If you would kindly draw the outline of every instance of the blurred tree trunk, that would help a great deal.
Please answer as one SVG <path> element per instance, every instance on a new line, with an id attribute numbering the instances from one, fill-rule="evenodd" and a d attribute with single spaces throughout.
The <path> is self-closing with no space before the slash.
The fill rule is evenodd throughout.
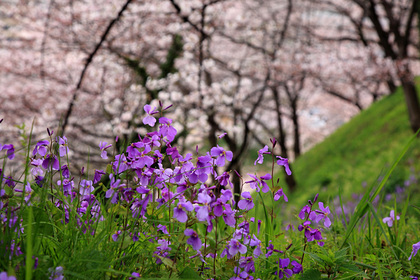
<path id="1" fill-rule="evenodd" d="M 402 81 L 402 85 L 405 99 L 409 116 L 410 125 L 413 132 L 418 132 L 416 131 L 420 129 L 420 109 L 417 91 L 414 82 L 411 80 L 404 81 L 404 78 Z"/>
<path id="2" fill-rule="evenodd" d="M 415 29 L 420 30 L 419 22 L 415 23 L 415 18 L 420 19 L 420 0 L 404 1 L 347 0 L 338 2 L 327 0 L 323 2 L 332 7 L 341 15 L 348 18 L 352 24 L 359 41 L 365 46 L 371 45 L 375 45 L 381 48 L 384 54 L 384 57 L 392 60 L 397 69 L 397 74 L 402 86 L 409 116 L 409 120 L 411 128 L 415 133 L 420 127 L 420 106 L 414 81 L 414 77 L 409 65 L 412 59 L 412 54 L 410 54 L 410 48 L 417 48 L 417 53 L 419 48 L 419 36 Z M 354 17 L 350 9 L 358 7 L 362 12 L 361 17 Z M 396 88 L 394 82 L 390 80 L 386 82 L 391 92 L 394 92 Z M 366 41 L 367 35 L 373 34 L 372 31 L 376 32 L 376 38 Z M 338 36 L 337 40 L 347 40 L 348 38 Z M 348 8 L 352 2 L 355 6 Z"/>
<path id="3" fill-rule="evenodd" d="M 390 93 L 391 94 L 395 93 L 395 92 L 397 88 L 397 87 L 394 82 L 395 81 L 390 80 L 388 82 L 387 80 L 387 85 L 389 89 Z"/>

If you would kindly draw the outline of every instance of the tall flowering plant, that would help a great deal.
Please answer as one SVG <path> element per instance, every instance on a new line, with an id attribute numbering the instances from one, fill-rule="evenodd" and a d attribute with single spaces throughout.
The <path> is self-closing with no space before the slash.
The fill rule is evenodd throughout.
<path id="1" fill-rule="evenodd" d="M 143 276 L 155 277 L 181 275 L 188 272 L 200 278 L 219 278 L 222 270 L 223 278 L 238 279 L 252 279 L 265 276 L 287 278 L 302 271 L 303 256 L 289 254 L 288 250 L 293 244 L 277 242 L 274 236 L 260 231 L 261 224 L 273 225 L 273 214 L 271 220 L 261 221 L 250 215 L 256 206 L 256 193 L 269 194 L 274 202 L 283 197 L 284 201 L 289 201 L 281 188 L 274 188 L 274 173 L 261 176 L 249 174 L 251 180 L 244 183 L 249 186 L 250 191 L 243 191 L 237 204 L 231 189 L 230 176 L 241 176 L 233 171 L 219 171 L 227 162 L 232 160 L 233 154 L 218 145 L 208 152 L 194 156 L 190 152 L 183 156 L 173 142 L 177 133 L 170 119 L 162 116 L 155 118 L 159 111 L 146 105 L 144 109 L 147 114 L 142 123 L 155 129 L 127 146 L 124 152 L 111 156 L 113 143 L 99 142 L 99 152 L 104 160 L 110 160 L 106 170 L 95 170 L 93 177 L 82 169 L 78 174 L 71 174 L 70 169 L 68 140 L 64 137 L 54 137 L 54 133 L 48 129 L 49 139 L 38 142 L 30 153 L 30 160 L 23 180 L 7 178 L 1 170 L 0 185 L 0 224 L 3 234 L 7 234 L 8 238 L 2 238 L 0 258 L 10 265 L 1 265 L 0 270 L 7 270 L 20 277 L 25 273 L 46 274 L 51 279 L 65 279 L 80 268 L 71 265 L 70 256 L 58 253 L 59 244 L 70 235 L 74 240 L 66 248 L 72 255 L 79 239 L 84 241 L 87 247 L 97 243 L 95 249 L 107 264 L 102 272 L 109 275 L 124 275 L 133 279 Z M 321 231 L 310 225 L 311 221 L 318 222 L 323 221 L 326 228 L 330 226 L 329 209 L 319 202 L 319 210 L 311 210 L 314 202 L 304 208 L 299 216 L 304 221 L 298 229 L 304 232 L 305 242 L 317 241 L 322 247 Z M 45 224 L 52 235 L 51 239 L 35 236 L 32 222 L 27 221 L 23 209 L 40 212 L 45 211 L 47 215 L 35 216 L 35 230 L 42 231 L 41 223 Z M 13 159 L 14 149 L 11 144 L 1 146 L 1 150 L 5 150 L 7 159 Z M 256 163 L 263 163 L 265 154 L 271 154 L 266 146 L 258 152 Z M 286 173 L 290 173 L 287 159 L 278 157 L 277 163 L 285 168 Z"/>

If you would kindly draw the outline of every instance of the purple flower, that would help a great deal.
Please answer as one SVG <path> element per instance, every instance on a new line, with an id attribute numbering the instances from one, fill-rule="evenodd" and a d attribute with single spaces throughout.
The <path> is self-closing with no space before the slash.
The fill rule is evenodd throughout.
<path id="1" fill-rule="evenodd" d="M 150 116 L 159 112 L 157 111 L 155 106 L 152 110 L 152 107 L 150 105 L 146 104 L 144 107 L 144 111 L 148 114 L 143 120 L 143 124 L 148 125 L 152 127 L 155 125 L 156 121 L 156 119 L 154 117 Z"/>
<path id="2" fill-rule="evenodd" d="M 106 174 L 105 173 L 105 171 L 101 170 L 95 170 L 93 183 L 95 184 L 99 182 L 101 179 L 102 175 Z"/>
<path id="3" fill-rule="evenodd" d="M 286 158 L 282 158 L 281 156 L 277 156 L 278 160 L 277 159 L 277 164 L 281 166 L 284 166 L 285 170 L 287 175 L 291 175 L 292 173 L 289 166 L 288 159 Z"/>
<path id="4" fill-rule="evenodd" d="M 211 160 L 212 160 L 210 155 L 205 155 L 207 156 L 202 156 L 197 158 L 197 160 L 196 169 L 191 172 L 187 172 L 189 173 L 188 178 L 190 182 L 194 184 L 198 182 L 199 181 L 203 183 L 207 181 L 208 177 L 208 174 L 210 174 L 212 170 Z M 187 169 L 191 168 L 190 163 L 186 163 L 185 165 L 184 163 L 183 169 Z"/>
<path id="5" fill-rule="evenodd" d="M 169 234 L 167 227 L 163 225 L 159 224 L 157 227 L 158 230 L 165 234 Z"/>
<path id="6" fill-rule="evenodd" d="M 209 219 L 210 207 L 209 205 L 212 200 L 210 196 L 207 193 L 203 192 L 198 194 L 198 202 L 203 205 L 201 206 L 197 206 L 195 209 L 196 213 L 197 212 L 196 216 L 199 221 L 206 221 L 206 219 L 209 223 Z"/>
<path id="7" fill-rule="evenodd" d="M 410 257 L 408 258 L 409 262 L 413 256 L 414 257 L 417 253 L 420 248 L 420 242 L 413 244 L 412 247 L 412 251 Z"/>
<path id="8" fill-rule="evenodd" d="M 227 186 L 229 184 L 232 189 L 233 187 L 233 185 L 230 180 L 230 176 L 228 172 L 224 172 L 224 173 L 216 178 L 219 181 L 220 185 L 225 186 Z"/>
<path id="9" fill-rule="evenodd" d="M 234 238 L 230 241 L 229 246 L 229 254 L 232 256 L 236 255 L 238 252 L 242 254 L 245 254 L 247 251 L 247 247 L 239 242 L 237 239 Z"/>
<path id="10" fill-rule="evenodd" d="M 31 158 L 31 165 L 35 167 L 31 168 L 31 172 L 33 176 L 40 176 L 44 175 L 44 170 L 42 168 L 43 159 L 35 159 Z"/>
<path id="11" fill-rule="evenodd" d="M 256 246 L 253 252 L 253 254 L 254 258 L 258 258 L 262 253 L 261 246 L 261 242 L 253 233 L 253 237 L 250 240 L 249 245 L 252 246 Z"/>
<path id="12" fill-rule="evenodd" d="M 10 176 L 9 175 L 6 179 L 6 177 L 4 178 L 5 180 L 5 185 L 10 186 L 8 187 L 15 188 L 13 187 L 17 184 L 16 183 L 12 177 Z"/>
<path id="13" fill-rule="evenodd" d="M 294 274 L 296 274 L 300 273 L 303 269 L 301 264 L 296 261 L 292 261 L 291 263 L 293 267 L 292 270 Z"/>
<path id="14" fill-rule="evenodd" d="M 121 234 L 121 230 L 119 230 L 114 234 L 113 233 L 112 238 L 115 243 L 117 241 L 120 234 Z"/>
<path id="15" fill-rule="evenodd" d="M 288 267 L 290 263 L 290 259 L 286 258 L 287 259 L 282 259 L 280 258 L 278 262 L 279 264 L 279 269 L 273 274 L 278 275 L 279 279 L 281 279 L 284 277 L 289 278 L 293 275 L 293 271 L 292 270 L 287 268 Z"/>
<path id="16" fill-rule="evenodd" d="M 227 133 L 223 133 L 217 137 L 219 138 L 220 139 L 227 135 Z"/>
<path id="17" fill-rule="evenodd" d="M 231 190 L 223 190 L 222 188 L 221 192 L 221 196 L 219 197 L 223 203 L 226 203 L 231 200 L 232 196 L 233 196 Z"/>
<path id="18" fill-rule="evenodd" d="M 295 229 L 294 225 L 292 224 L 288 224 L 285 229 L 286 231 L 290 230 L 294 231 Z"/>
<path id="19" fill-rule="evenodd" d="M 112 173 L 109 175 L 110 181 L 110 189 L 106 191 L 105 197 L 108 198 L 112 197 L 111 199 L 111 203 L 116 204 L 118 201 L 118 193 L 120 192 L 120 188 L 126 187 L 125 186 L 125 184 L 120 184 L 121 180 L 119 179 L 115 180 L 115 179 Z"/>
<path id="20" fill-rule="evenodd" d="M 94 187 L 91 185 L 93 185 L 92 181 L 83 179 L 80 183 L 80 187 L 79 192 L 81 195 L 89 195 L 94 191 Z"/>
<path id="21" fill-rule="evenodd" d="M 266 154 L 270 154 L 270 152 L 268 152 L 268 147 L 266 144 L 266 146 L 258 151 L 258 157 L 256 161 L 254 163 L 255 166 L 257 163 L 262 164 L 264 159 L 263 155 Z"/>
<path id="22" fill-rule="evenodd" d="M 21 190 L 17 188 L 14 189 L 15 192 L 25 193 L 25 202 L 28 203 L 28 202 L 31 198 L 32 191 L 31 184 L 28 183 L 30 182 L 26 183 L 25 190 Z"/>
<path id="23" fill-rule="evenodd" d="M 59 136 L 57 141 L 60 146 L 59 149 L 59 153 L 60 157 L 62 157 L 68 154 L 69 151 L 67 139 L 65 136 L 61 137 Z"/>
<path id="24" fill-rule="evenodd" d="M 159 246 L 156 248 L 159 250 L 169 251 L 172 249 L 168 246 L 171 245 L 171 242 L 164 239 L 159 239 L 158 242 Z"/>
<path id="25" fill-rule="evenodd" d="M 14 150 L 14 146 L 12 144 L 8 144 L 6 145 L 5 145 L 1 147 L 1 145 L 0 146 L 0 150 L 4 150 L 8 151 L 6 153 L 7 157 L 11 160 L 15 157 Z"/>
<path id="26" fill-rule="evenodd" d="M 154 159 L 152 157 L 145 155 L 144 156 L 138 157 L 133 161 L 132 160 L 131 167 L 134 169 L 141 169 L 145 167 L 145 166 L 149 167 L 154 163 Z"/>
<path id="27" fill-rule="evenodd" d="M 171 242 L 164 239 L 160 239 L 157 241 L 159 245 L 154 253 L 154 254 L 156 258 L 156 263 L 158 264 L 162 263 L 162 262 L 161 258 L 165 258 L 169 255 L 169 251 L 171 251 L 171 248 L 168 246 L 171 245 Z"/>
<path id="28" fill-rule="evenodd" d="M 119 174 L 129 169 L 129 167 L 127 163 L 127 159 L 124 154 L 120 154 L 116 155 L 113 164 L 112 162 L 113 170 L 118 174 Z"/>
<path id="29" fill-rule="evenodd" d="M 130 279 L 135 279 L 140 278 L 140 274 L 137 272 L 132 272 L 131 276 L 132 275 L 133 276 L 128 279 L 132 280 Z"/>
<path id="30" fill-rule="evenodd" d="M 266 256 L 266 258 L 270 257 L 273 253 L 273 252 L 282 253 L 283 253 L 283 252 L 276 249 L 274 249 L 274 245 L 270 242 L 272 242 L 270 239 L 269 243 L 270 243 L 267 247 L 267 249 L 266 247 L 267 252 L 265 256 Z"/>
<path id="31" fill-rule="evenodd" d="M 194 250 L 198 250 L 201 248 L 202 244 L 202 243 L 196 232 L 192 229 L 185 229 L 184 232 L 185 235 L 191 237 L 187 240 L 187 244 L 191 245 L 192 246 Z"/>
<path id="32" fill-rule="evenodd" d="M 189 212 L 193 210 L 193 206 L 191 202 L 184 199 L 180 199 L 178 204 L 177 207 L 174 208 L 173 217 L 182 223 L 185 223 L 188 219 L 187 213 L 184 211 L 188 211 Z"/>
<path id="33" fill-rule="evenodd" d="M 329 207 L 324 207 L 323 202 L 319 202 L 319 210 L 314 211 L 317 215 L 315 219 L 315 220 L 317 223 L 323 219 L 324 219 L 324 226 L 328 228 L 329 227 L 331 226 L 331 222 L 328 216 L 330 213 Z"/>
<path id="34" fill-rule="evenodd" d="M 70 172 L 67 165 L 63 165 L 61 168 L 61 172 L 63 177 L 65 178 L 69 178 L 70 176 Z"/>
<path id="35" fill-rule="evenodd" d="M 37 153 L 38 154 L 42 157 L 44 157 L 46 155 L 47 151 L 47 147 L 50 143 L 49 141 L 45 140 L 41 141 L 39 141 L 36 145 L 33 151 L 33 155 L 34 157 Z"/>
<path id="36" fill-rule="evenodd" d="M 244 269 L 244 272 L 240 273 L 247 273 L 251 271 L 251 272 L 255 272 L 254 258 L 250 256 L 248 257 L 240 257 L 239 262 L 239 267 Z M 251 279 L 245 277 L 244 279 Z M 254 278 L 250 278 L 252 279 Z"/>
<path id="37" fill-rule="evenodd" d="M 248 181 L 244 183 L 249 183 L 251 188 L 254 189 L 258 192 L 260 191 L 260 187 L 258 186 L 262 186 L 262 191 L 263 193 L 267 193 L 270 189 L 266 182 L 263 180 L 270 180 L 271 178 L 271 176 L 268 172 L 266 175 L 262 176 L 259 179 L 258 177 L 251 174 L 248 174 L 248 175 L 255 180 Z"/>
<path id="38" fill-rule="evenodd" d="M 253 200 L 251 194 L 248 192 L 244 192 L 240 195 L 245 199 L 243 199 L 238 202 L 238 207 L 243 210 L 249 210 L 253 208 L 254 206 Z"/>
<path id="39" fill-rule="evenodd" d="M 235 212 L 232 210 L 230 205 L 228 204 L 226 204 L 225 207 L 226 208 L 223 212 L 222 214 L 225 224 L 229 226 L 234 227 L 236 223 L 235 216 Z"/>
<path id="40" fill-rule="evenodd" d="M 211 156 L 216 159 L 216 165 L 221 167 L 225 165 L 225 161 L 232 161 L 233 155 L 234 154 L 230 151 L 225 151 L 222 147 L 218 146 L 217 147 L 213 147 L 210 151 Z"/>
<path id="41" fill-rule="evenodd" d="M 63 191 L 65 196 L 69 196 L 67 195 L 71 194 L 74 184 L 73 179 L 64 178 L 63 181 L 59 180 L 57 181 L 57 185 L 62 185 L 63 187 Z"/>
<path id="42" fill-rule="evenodd" d="M 159 134 L 161 137 L 162 138 L 166 137 L 169 142 L 172 142 L 174 139 L 177 133 L 177 130 L 170 124 L 172 124 L 172 120 L 164 117 L 160 117 L 162 118 L 159 118 L 159 122 L 161 125 L 159 129 Z"/>
<path id="43" fill-rule="evenodd" d="M 51 280 L 63 280 L 65 279 L 63 275 L 63 268 L 60 266 L 56 267 L 55 269 L 51 269 L 51 267 L 49 270 L 51 274 L 52 275 L 48 278 Z"/>
<path id="44" fill-rule="evenodd" d="M 283 191 L 282 188 L 277 191 L 276 192 L 274 195 L 274 200 L 277 201 L 283 196 L 285 202 L 288 202 L 288 198 L 287 197 Z"/>
<path id="45" fill-rule="evenodd" d="M 101 141 L 99 145 L 99 147 L 101 151 L 101 158 L 106 159 L 108 158 L 106 149 L 110 148 L 113 145 L 111 144 L 107 145 L 107 142 L 103 142 Z"/>
<path id="46" fill-rule="evenodd" d="M 35 178 L 35 182 L 39 187 L 43 187 L 44 181 L 44 177 L 40 176 L 36 176 Z"/>
<path id="47" fill-rule="evenodd" d="M 307 205 L 305 205 L 300 212 L 298 216 L 299 216 L 300 219 L 305 220 L 306 218 L 306 214 L 308 214 L 312 213 L 311 209 L 312 208 Z"/>
<path id="48" fill-rule="evenodd" d="M 0 275 L 0 280 L 16 280 L 16 277 L 14 276 L 8 276 L 7 272 L 1 272 Z"/>
<path id="49" fill-rule="evenodd" d="M 317 229 L 313 229 L 309 226 L 311 223 L 310 221 L 306 221 L 301 225 L 299 225 L 298 230 L 301 231 L 305 230 L 304 231 L 305 238 L 306 238 L 308 242 L 314 241 L 315 240 L 319 241 L 318 244 L 319 246 L 323 246 L 325 244 L 319 240 L 323 240 L 323 238 L 321 232 Z"/>
<path id="50" fill-rule="evenodd" d="M 386 223 L 387 223 L 388 227 L 392 227 L 393 225 L 394 220 L 395 222 L 395 217 L 394 210 L 391 210 L 390 213 L 390 217 L 387 217 L 383 218 L 383 222 Z M 396 220 L 399 220 L 400 218 L 401 217 L 397 215 L 396 218 Z"/>
<path id="51" fill-rule="evenodd" d="M 42 163 L 42 167 L 47 170 L 48 169 L 52 168 L 54 170 L 59 170 L 60 168 L 59 162 L 56 156 L 54 155 L 48 154 L 45 159 L 44 159 Z"/>

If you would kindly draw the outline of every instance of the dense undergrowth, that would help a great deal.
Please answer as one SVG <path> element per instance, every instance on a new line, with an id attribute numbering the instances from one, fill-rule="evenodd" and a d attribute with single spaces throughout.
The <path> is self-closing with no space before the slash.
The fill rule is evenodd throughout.
<path id="1" fill-rule="evenodd" d="M 332 210 L 321 196 L 314 194 L 294 216 L 284 215 L 284 206 L 288 200 L 274 175 L 275 169 L 261 177 L 250 173 L 250 181 L 243 182 L 256 192 L 252 195 L 246 191 L 235 195 L 229 189 L 231 176 L 241 176 L 234 171 L 222 172 L 225 162 L 232 160 L 232 153 L 220 146 L 212 147 L 208 152 L 182 155 L 171 143 L 177 133 L 171 120 L 163 116 L 165 109 L 156 110 L 146 104 L 143 124 L 157 129 L 133 143 L 126 143 L 125 153 L 115 154 L 115 143 L 99 143 L 98 153 L 109 163 L 105 170 L 95 170 L 94 175 L 83 169 L 77 174 L 70 174 L 69 145 L 67 138 L 56 136 L 49 130 L 45 140 L 32 144 L 29 135 L 23 174 L 8 174 L 7 163 L 14 158 L 14 145 L 0 145 L 3 163 L 0 179 L 0 236 L 0 279 L 212 279 L 279 279 L 292 277 L 300 279 L 412 279 L 419 275 L 420 256 L 415 256 L 420 246 L 418 219 L 407 211 L 411 205 L 409 192 L 418 185 L 415 173 L 394 196 L 387 196 L 386 183 L 392 172 L 398 168 L 399 157 L 383 174 L 381 180 L 366 186 L 352 209 L 338 197 L 337 207 Z M 284 172 L 289 175 L 288 160 L 271 154 L 276 144 L 275 139 L 271 139 L 271 145 L 263 148 L 255 155 L 258 164 L 271 159 Z M 411 148 L 411 143 L 403 147 L 400 158 Z"/>

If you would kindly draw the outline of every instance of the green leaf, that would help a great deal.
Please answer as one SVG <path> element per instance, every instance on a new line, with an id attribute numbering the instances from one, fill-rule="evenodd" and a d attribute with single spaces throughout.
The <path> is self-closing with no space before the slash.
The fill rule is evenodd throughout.
<path id="1" fill-rule="evenodd" d="M 341 275 L 336 278 L 333 279 L 338 279 L 343 280 L 347 279 L 355 279 L 357 277 L 361 277 L 362 275 L 359 273 L 353 273 L 347 272 L 342 275 Z M 363 278 L 364 277 L 368 276 L 367 275 L 363 273 Z"/>
<path id="2" fill-rule="evenodd" d="M 360 268 L 353 264 L 348 263 L 346 264 L 345 265 L 344 263 L 339 266 L 340 268 L 341 269 L 352 272 L 359 273 L 363 273 L 363 272 Z"/>
<path id="3" fill-rule="evenodd" d="M 107 174 L 111 174 L 112 172 L 112 165 L 110 164 L 108 164 L 106 168 L 106 172 Z"/>
<path id="4" fill-rule="evenodd" d="M 315 280 L 322 279 L 321 276 L 321 272 L 315 269 L 310 269 L 308 270 L 304 270 L 300 277 L 301 280 Z"/>
<path id="5" fill-rule="evenodd" d="M 325 262 L 318 254 L 307 252 L 304 253 L 308 255 L 313 259 L 313 260 L 319 264 L 324 265 L 325 263 Z"/>
<path id="6" fill-rule="evenodd" d="M 346 257 L 347 249 L 349 248 L 344 248 L 336 252 L 335 253 L 335 259 L 340 259 Z"/>
<path id="7" fill-rule="evenodd" d="M 179 278 L 182 279 L 202 279 L 199 275 L 193 268 L 189 267 L 185 267 L 183 271 L 180 273 L 179 274 Z"/>
<path id="8" fill-rule="evenodd" d="M 174 263 L 175 262 L 170 259 L 164 257 L 158 256 L 156 257 L 159 257 L 164 264 L 174 270 L 176 270 Z"/>

